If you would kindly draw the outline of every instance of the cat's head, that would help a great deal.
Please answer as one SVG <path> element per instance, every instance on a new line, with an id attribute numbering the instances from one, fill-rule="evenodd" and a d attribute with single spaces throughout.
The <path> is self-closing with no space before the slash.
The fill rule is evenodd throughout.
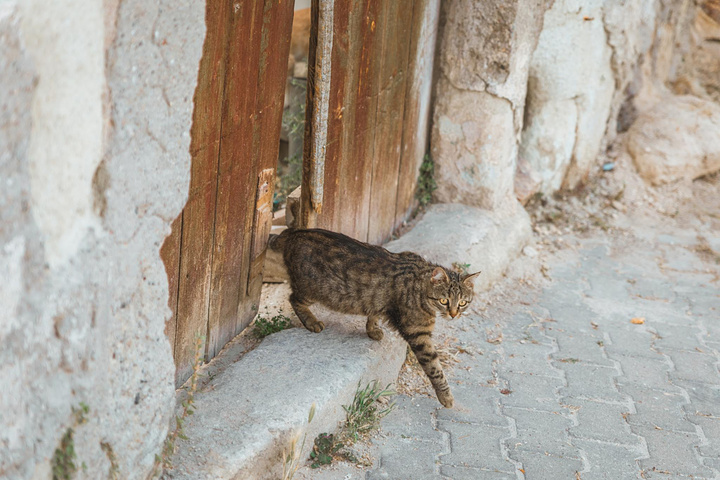
<path id="1" fill-rule="evenodd" d="M 473 286 L 475 278 L 482 272 L 478 272 L 471 274 L 460 274 L 456 272 L 446 270 L 445 268 L 438 266 L 432 272 L 428 287 L 428 297 L 431 304 L 442 316 L 454 318 L 458 316 L 466 310 L 472 301 L 474 296 Z"/>

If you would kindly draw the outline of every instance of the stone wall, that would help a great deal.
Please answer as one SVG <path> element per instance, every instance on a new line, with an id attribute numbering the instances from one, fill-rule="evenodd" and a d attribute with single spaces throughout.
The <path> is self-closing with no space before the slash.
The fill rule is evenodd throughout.
<path id="1" fill-rule="evenodd" d="M 173 365 L 170 346 L 163 330 L 169 315 L 167 281 L 159 250 L 172 222 L 185 203 L 189 179 L 192 102 L 205 28 L 203 2 L 157 0 L 24 2 L 9 1 L 0 4 L 0 115 L 0 271 L 4 277 L 0 285 L 0 383 L 0 475 L 4 478 L 51 478 L 52 458 L 63 440 L 74 443 L 78 478 L 107 478 L 112 468 L 120 478 L 146 478 L 166 435 L 174 404 Z M 84 423 L 76 412 L 84 405 L 89 409 Z"/>
<path id="2" fill-rule="evenodd" d="M 490 209 L 514 208 L 514 180 L 519 136 L 522 129 L 529 64 L 540 34 L 546 2 L 539 0 L 496 0 L 479 2 L 472 0 L 450 0 L 442 3 L 441 29 L 438 60 L 439 77 L 436 89 L 431 145 L 437 184 L 436 199 L 441 202 L 458 202 Z"/>
<path id="3" fill-rule="evenodd" d="M 551 2 L 474 2 L 463 0 L 450 0 L 444 3 L 432 145 L 438 180 L 437 201 L 456 201 L 491 209 L 503 208 L 514 194 L 525 203 L 537 190 L 548 195 L 562 188 L 573 189 L 599 171 L 598 159 L 605 149 L 641 115 L 663 102 L 686 106 L 669 98 L 675 95 L 690 94 L 704 101 L 720 101 L 720 2 L 713 0 L 694 2 L 686 0 L 555 0 Z M 705 165 L 692 169 L 699 175 L 713 170 Z M 702 154 L 717 155 L 715 149 L 697 148 Z M 672 178 L 693 177 L 686 173 Z M 659 170 L 645 167 L 641 172 Z M 666 161 L 656 156 L 652 162 Z"/>

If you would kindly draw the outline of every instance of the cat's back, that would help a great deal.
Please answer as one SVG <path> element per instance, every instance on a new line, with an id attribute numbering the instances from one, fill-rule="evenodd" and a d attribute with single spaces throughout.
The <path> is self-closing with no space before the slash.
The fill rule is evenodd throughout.
<path id="1" fill-rule="evenodd" d="M 271 248 L 279 244 L 281 250 L 287 254 L 302 254 L 319 253 L 326 257 L 340 254 L 345 256 L 383 259 L 391 256 L 390 252 L 380 247 L 361 242 L 343 234 L 322 229 L 293 229 L 284 230 L 275 242 L 271 243 Z"/>

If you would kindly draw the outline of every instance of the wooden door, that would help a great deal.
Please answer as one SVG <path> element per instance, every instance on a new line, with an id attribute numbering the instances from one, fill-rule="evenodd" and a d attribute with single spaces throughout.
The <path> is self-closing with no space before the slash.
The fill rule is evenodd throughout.
<path id="1" fill-rule="evenodd" d="M 207 30 L 195 93 L 191 144 L 192 166 L 188 201 L 161 250 L 169 279 L 170 305 L 174 315 L 165 327 L 174 352 L 177 385 L 181 384 L 191 375 L 195 341 L 198 335 L 206 337 L 204 357 L 210 360 L 233 337 L 252 321 L 257 309 L 262 281 L 262 267 L 271 218 L 274 171 L 277 161 L 294 0 L 247 0 L 241 1 L 207 1 L 206 12 Z"/>
<path id="2" fill-rule="evenodd" d="M 311 62 L 308 103 L 305 157 L 306 174 L 303 180 L 302 219 L 303 224 L 342 232 L 364 241 L 381 243 L 389 238 L 393 230 L 408 217 L 413 207 L 418 171 L 426 150 L 433 61 L 437 32 L 439 0 L 335 0 L 332 6 L 332 29 L 315 31 L 317 48 Z M 314 0 L 317 21 L 322 24 L 319 12 L 325 13 L 329 5 L 322 0 Z M 329 62 L 324 58 L 322 48 L 330 32 L 332 36 Z M 318 159 L 314 155 L 321 143 L 325 145 L 324 158 Z M 322 76 L 330 76 L 326 92 L 322 92 Z M 316 114 L 324 109 L 328 112 L 325 119 Z M 328 100 L 323 106 L 321 97 Z M 323 191 L 317 192 L 319 183 Z"/>

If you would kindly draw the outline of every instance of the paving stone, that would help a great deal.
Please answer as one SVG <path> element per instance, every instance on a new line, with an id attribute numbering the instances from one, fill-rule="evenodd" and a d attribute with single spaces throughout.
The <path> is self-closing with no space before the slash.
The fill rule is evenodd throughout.
<path id="1" fill-rule="evenodd" d="M 682 388 L 688 394 L 691 404 L 682 406 L 687 414 L 692 414 L 708 415 L 720 417 L 720 387 L 719 385 L 680 379 L 674 382 L 677 386 Z"/>
<path id="2" fill-rule="evenodd" d="M 572 421 L 558 412 L 548 412 L 506 407 L 504 413 L 515 420 L 517 436 L 504 441 L 510 452 L 517 451 L 524 451 L 546 453 L 561 455 L 577 456 L 577 449 L 571 445 L 567 432 L 572 425 Z"/>
<path id="3" fill-rule="evenodd" d="M 564 327 L 573 326 L 575 332 L 591 334 L 593 330 L 590 323 L 598 318 L 598 315 L 590 308 L 583 303 L 578 303 L 582 296 L 574 295 L 564 300 L 560 298 L 560 294 L 554 289 L 548 296 L 554 297 L 543 303 L 549 310 L 551 318 Z M 547 331 L 556 325 L 555 323 L 550 322 L 544 324 Z"/>
<path id="4" fill-rule="evenodd" d="M 672 378 L 678 378 L 687 380 L 700 381 L 708 383 L 715 383 L 720 384 L 720 374 L 717 367 L 718 360 L 715 356 L 696 352 L 674 351 L 668 351 L 667 354 L 672 360 L 675 368 L 670 374 Z"/>
<path id="5" fill-rule="evenodd" d="M 561 395 L 570 397 L 596 399 L 608 401 L 621 402 L 625 401 L 625 397 L 619 393 L 615 386 L 615 378 L 618 374 L 616 369 L 607 367 L 582 364 L 578 364 L 564 363 L 562 367 L 565 373 L 568 385 L 560 390 Z"/>
<path id="6" fill-rule="evenodd" d="M 681 271 L 694 271 L 704 269 L 705 265 L 697 255 L 686 249 L 682 248 L 663 248 L 665 261 L 662 264 L 664 268 Z"/>
<path id="7" fill-rule="evenodd" d="M 695 432 L 694 426 L 685 419 L 685 412 L 683 407 L 687 402 L 684 396 L 680 394 L 680 388 L 677 393 L 673 393 L 649 389 L 630 385 L 620 386 L 622 391 L 631 397 L 635 405 L 636 413 L 628 414 L 628 424 L 635 426 L 657 427 L 668 430 L 687 432 Z"/>
<path id="8" fill-rule="evenodd" d="M 644 427 L 633 427 L 633 431 L 644 437 L 647 443 L 650 458 L 639 461 L 641 468 L 645 470 L 656 469 L 678 475 L 713 477 L 713 472 L 699 463 L 694 451 L 696 445 L 700 444 L 700 439 L 694 434 L 683 432 L 675 432 Z"/>
<path id="9" fill-rule="evenodd" d="M 640 470 L 635 460 L 643 455 L 639 448 L 616 445 L 589 440 L 579 439 L 572 439 L 573 444 L 584 452 L 584 457 L 588 463 L 587 469 L 581 473 L 581 480 L 615 480 L 634 479 L 639 477 Z"/>
<path id="10" fill-rule="evenodd" d="M 378 459 L 375 467 L 367 473 L 366 480 L 373 480 L 389 479 L 394 480 L 436 480 L 438 476 L 438 468 L 437 459 L 439 454 L 443 452 L 444 445 L 430 442 L 417 441 L 412 439 L 397 437 L 381 447 L 378 453 Z"/>
<path id="11" fill-rule="evenodd" d="M 440 473 L 445 476 L 453 480 L 516 480 L 517 476 L 513 473 L 506 473 L 459 466 L 441 465 L 440 468 Z"/>
<path id="12" fill-rule="evenodd" d="M 617 380 L 618 386 L 628 385 L 640 387 L 673 392 L 677 392 L 677 388 L 669 382 L 668 372 L 671 368 L 666 359 L 661 354 L 655 358 L 633 357 L 622 355 L 614 355 L 613 358 L 619 362 L 623 373 Z"/>
<path id="13" fill-rule="evenodd" d="M 588 296 L 613 302 L 623 301 L 629 298 L 629 293 L 628 284 L 624 279 L 618 278 L 613 275 L 604 275 L 599 273 L 589 278 L 590 288 Z"/>
<path id="14" fill-rule="evenodd" d="M 676 296 L 673 282 L 670 282 L 661 278 L 649 277 L 636 278 L 630 285 L 629 290 L 631 295 L 651 300 L 661 300 L 672 301 Z"/>
<path id="15" fill-rule="evenodd" d="M 655 344 L 656 348 L 664 352 L 667 350 L 681 350 L 692 351 L 701 346 L 698 336 L 701 332 L 699 328 L 688 322 L 688 325 L 679 326 L 671 325 L 656 325 L 654 329 L 660 338 L 655 339 Z"/>
<path id="16" fill-rule="evenodd" d="M 525 344 L 504 346 L 505 354 L 502 362 L 498 364 L 498 371 L 501 376 L 506 373 L 529 374 L 551 376 L 559 376 L 559 372 L 557 372 L 550 366 L 549 357 L 554 349 L 547 345 Z"/>
<path id="17" fill-rule="evenodd" d="M 523 467 L 525 480 L 543 480 L 576 479 L 576 473 L 583 470 L 583 463 L 579 458 L 570 456 L 548 455 L 541 453 L 536 453 L 520 451 L 510 454 L 514 459 L 522 463 Z"/>
<path id="18" fill-rule="evenodd" d="M 694 415 L 688 415 L 688 420 L 694 424 L 700 426 L 708 444 L 698 447 L 701 455 L 709 457 L 720 457 L 720 418 L 706 417 Z"/>
<path id="19" fill-rule="evenodd" d="M 482 354 L 476 353 L 472 355 L 466 354 L 459 354 L 457 358 L 461 361 L 447 371 L 446 375 L 450 378 L 468 383 L 479 384 L 484 384 L 493 377 L 492 368 L 493 359 L 498 356 L 486 351 Z"/>
<path id="20" fill-rule="evenodd" d="M 506 428 L 489 427 L 463 423 L 442 421 L 438 423 L 438 428 L 449 434 L 451 452 L 440 456 L 440 464 L 467 466 L 489 470 L 513 473 L 514 465 L 503 458 L 500 447 L 502 441 L 510 436 L 510 430 Z"/>
<path id="21" fill-rule="evenodd" d="M 702 459 L 703 465 L 714 470 L 718 472 L 720 472 L 720 457 L 703 457 Z M 717 475 L 713 478 L 718 478 L 719 476 Z"/>
<path id="22" fill-rule="evenodd" d="M 437 442 L 442 440 L 442 434 L 438 433 L 435 428 L 432 414 L 437 407 L 437 400 L 419 396 L 411 398 L 405 395 L 399 395 L 394 398 L 397 407 L 385 417 L 383 421 L 383 432 L 390 435 L 394 435 L 404 437 L 410 437 L 418 439 Z"/>
<path id="23" fill-rule="evenodd" d="M 507 406 L 530 408 L 535 408 L 550 411 L 557 411 L 560 407 L 557 392 L 558 388 L 563 386 L 564 382 L 562 378 L 533 375 L 527 375 L 506 373 L 501 378 L 507 382 L 507 388 L 511 392 L 500 397 L 500 404 Z"/>
<path id="24" fill-rule="evenodd" d="M 465 422 L 492 426 L 505 427 L 509 426 L 507 420 L 499 414 L 498 400 L 501 395 L 498 391 L 496 387 L 478 387 L 477 385 L 461 384 L 451 384 L 452 390 L 455 401 L 455 406 L 451 409 L 442 408 L 436 411 L 437 420 Z"/>
<path id="25" fill-rule="evenodd" d="M 614 367 L 614 363 L 606 357 L 603 350 L 604 342 L 604 338 L 599 332 L 594 335 L 557 335 L 556 338 L 558 345 L 559 351 L 552 356 L 555 361 L 569 361 L 579 360 L 585 363 L 590 363 L 594 364 Z"/>
<path id="26" fill-rule="evenodd" d="M 608 332 L 610 340 L 604 344 L 605 351 L 610 358 L 614 358 L 614 355 L 621 355 L 647 357 L 655 359 L 659 359 L 659 354 L 652 349 L 654 335 L 646 327 L 633 325 L 627 320 L 621 327 Z"/>
<path id="27" fill-rule="evenodd" d="M 628 424 L 625 419 L 625 415 L 629 412 L 629 408 L 623 405 L 602 403 L 577 399 L 565 398 L 562 403 L 580 408 L 575 412 L 578 425 L 572 427 L 568 430 L 573 437 L 599 440 L 618 444 L 633 445 L 639 444 L 640 440 L 637 436 L 633 435 Z"/>
<path id="28" fill-rule="evenodd" d="M 720 317 L 717 312 L 720 312 L 720 300 L 717 295 L 699 296 L 692 295 L 694 296 L 690 298 L 690 309 L 693 315 L 705 315 L 709 317 L 714 316 L 716 318 Z"/>

